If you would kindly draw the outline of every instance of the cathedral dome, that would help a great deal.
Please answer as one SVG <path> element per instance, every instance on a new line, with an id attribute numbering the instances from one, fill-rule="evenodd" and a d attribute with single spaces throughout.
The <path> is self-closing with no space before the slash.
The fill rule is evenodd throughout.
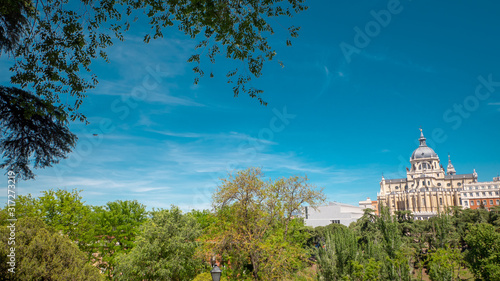
<path id="1" fill-rule="evenodd" d="M 423 158 L 437 158 L 438 156 L 434 151 L 434 150 L 429 147 L 425 146 L 420 146 L 414 151 L 411 157 L 411 160 Z"/>
<path id="2" fill-rule="evenodd" d="M 411 160 L 419 159 L 424 158 L 438 158 L 438 156 L 434 151 L 434 150 L 426 145 L 426 139 L 423 134 L 422 129 L 421 131 L 421 135 L 419 139 L 420 143 L 419 147 L 412 153 Z"/>

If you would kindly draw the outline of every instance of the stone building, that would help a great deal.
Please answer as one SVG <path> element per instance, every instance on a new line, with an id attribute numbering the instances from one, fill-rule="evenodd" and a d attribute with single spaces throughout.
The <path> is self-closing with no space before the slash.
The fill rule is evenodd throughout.
<path id="1" fill-rule="evenodd" d="M 415 219 L 427 219 L 432 216 L 434 216 L 452 206 L 462 206 L 461 192 L 465 185 L 477 182 L 477 175 L 475 171 L 470 174 L 457 174 L 451 162 L 450 156 L 448 156 L 448 163 L 446 172 L 440 163 L 440 159 L 433 149 L 427 146 L 425 138 L 421 129 L 421 134 L 419 139 L 420 145 L 414 151 L 410 159 L 411 169 L 406 168 L 407 172 L 406 178 L 394 179 L 385 179 L 383 176 L 380 185 L 380 192 L 377 196 L 379 206 L 385 206 L 389 207 L 390 212 L 409 210 L 415 215 Z"/>
<path id="2" fill-rule="evenodd" d="M 488 210 L 496 206 L 500 206 L 500 177 L 496 177 L 490 182 L 477 182 L 473 183 L 465 184 L 464 188 L 461 192 L 462 204 L 464 208 L 468 208 L 475 209 L 479 208 L 481 205 Z"/>
<path id="3" fill-rule="evenodd" d="M 374 200 L 373 202 L 369 197 L 367 199 L 363 201 L 359 201 L 359 207 L 361 207 L 363 209 L 370 209 L 374 210 L 374 214 L 377 215 L 378 215 L 378 201 Z"/>

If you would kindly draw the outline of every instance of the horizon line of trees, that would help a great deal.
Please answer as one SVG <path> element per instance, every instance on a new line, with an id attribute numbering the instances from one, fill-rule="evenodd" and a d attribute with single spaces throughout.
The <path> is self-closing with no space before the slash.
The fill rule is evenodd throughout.
<path id="1" fill-rule="evenodd" d="M 0 247 L 0 280 L 211 280 L 209 273 L 211 266 L 217 262 L 223 270 L 223 280 L 422 280 L 426 278 L 433 280 L 500 280 L 500 208 L 471 210 L 456 208 L 425 221 L 414 220 L 410 211 L 401 211 L 391 215 L 384 207 L 378 217 L 369 208 L 361 218 L 347 227 L 337 224 L 314 228 L 305 226 L 304 219 L 292 216 L 306 204 L 313 207 L 318 206 L 326 200 L 322 190 L 308 183 L 307 177 L 295 177 L 265 180 L 259 168 L 250 168 L 229 175 L 213 193 L 213 210 L 183 212 L 176 206 L 166 209 L 157 209 L 147 212 L 146 207 L 135 200 L 109 202 L 102 206 L 86 205 L 78 191 L 54 190 L 43 191 L 41 197 L 19 196 L 16 203 L 16 273 L 12 275 L 7 271 L 7 246 Z M 7 227 L 7 207 L 0 211 L 1 224 L 0 239 L 5 246 L 10 233 Z"/>

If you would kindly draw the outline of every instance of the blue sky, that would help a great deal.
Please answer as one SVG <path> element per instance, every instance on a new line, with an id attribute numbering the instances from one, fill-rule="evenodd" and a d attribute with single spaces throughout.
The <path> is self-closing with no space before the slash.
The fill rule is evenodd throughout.
<path id="1" fill-rule="evenodd" d="M 419 127 L 423 128 L 429 144 L 439 155 L 445 167 L 448 152 L 458 173 L 471 173 L 475 168 L 481 181 L 489 181 L 500 172 L 500 125 L 500 4 L 493 1 L 374 1 L 365 1 L 309 1 L 309 10 L 291 19 L 274 19 L 278 33 L 269 40 L 277 52 L 276 60 L 265 65 L 262 77 L 253 81 L 252 85 L 265 90 L 263 97 L 268 103 L 267 108 L 245 95 L 235 98 L 224 76 L 230 62 L 220 59 L 215 65 L 205 64 L 205 72 L 214 71 L 215 79 L 202 78 L 198 85 L 193 85 L 194 74 L 186 61 L 193 52 L 196 42 L 170 28 L 163 39 L 143 45 L 141 35 L 145 26 L 134 26 L 124 42 L 118 42 L 108 50 L 111 63 L 97 61 L 91 64 L 101 83 L 90 92 L 81 109 L 92 124 L 73 123 L 70 128 L 79 136 L 79 144 L 70 157 L 54 167 L 36 171 L 37 180 L 18 182 L 18 194 L 38 194 L 50 188 L 83 189 L 82 195 L 88 204 L 101 205 L 114 200 L 137 200 L 151 208 L 167 208 L 173 203 L 185 210 L 209 208 L 213 190 L 229 172 L 253 166 L 262 168 L 268 178 L 308 175 L 311 183 L 324 188 L 328 200 L 354 204 L 369 197 L 375 200 L 382 172 L 386 178 L 402 178 L 410 156 L 418 145 Z M 302 27 L 291 48 L 285 46 L 286 32 L 278 27 L 291 24 Z M 9 58 L 2 55 L 0 79 L 5 85 L 9 78 Z M 6 182 L 1 189 L 0 204 L 6 201 Z M 278 60 L 284 61 L 285 68 L 279 67 Z"/>

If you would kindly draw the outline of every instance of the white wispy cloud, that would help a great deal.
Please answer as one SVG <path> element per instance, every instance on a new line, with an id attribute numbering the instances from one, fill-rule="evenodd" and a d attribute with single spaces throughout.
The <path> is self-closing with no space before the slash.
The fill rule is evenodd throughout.
<path id="1" fill-rule="evenodd" d="M 199 107 L 204 106 L 204 105 L 185 97 L 177 97 L 166 94 L 164 94 L 156 92 L 151 92 L 153 93 L 149 93 L 144 100 L 153 103 L 157 103 L 171 105 L 193 106 L 197 106 Z"/>
<path id="2" fill-rule="evenodd" d="M 117 96 L 123 100 L 132 98 L 134 101 L 176 106 L 205 106 L 191 99 L 183 94 L 184 85 L 179 86 L 179 82 L 176 78 L 184 75 L 190 66 L 186 61 L 194 51 L 195 42 L 188 38 L 184 40 L 173 38 L 153 40 L 148 44 L 142 43 L 142 37 L 127 35 L 125 41 L 110 47 L 107 52 L 111 63 L 98 62 L 96 67 L 113 68 L 113 72 L 118 72 L 120 76 L 111 78 L 99 77 L 100 84 L 92 91 L 93 95 Z"/>
<path id="3" fill-rule="evenodd" d="M 164 130 L 154 130 L 150 129 L 146 131 L 148 131 L 156 133 L 167 136 L 177 137 L 184 138 L 191 138 L 210 139 L 214 140 L 237 141 L 245 141 L 249 143 L 259 143 L 269 145 L 275 145 L 278 143 L 271 141 L 267 140 L 253 137 L 246 134 L 236 132 L 222 133 L 215 133 L 217 134 L 209 133 L 204 133 L 182 132 L 175 132 Z"/>
<path id="4" fill-rule="evenodd" d="M 127 85 L 127 83 L 120 83 L 110 82 L 104 81 L 94 90 L 92 94 L 98 95 L 115 96 L 122 101 L 126 100 L 131 99 L 135 102 L 146 102 L 160 104 L 171 105 L 194 106 L 205 106 L 202 104 L 194 101 L 188 97 L 176 96 L 171 95 L 165 85 L 161 85 L 161 88 L 159 90 L 151 91 L 141 88 L 142 94 L 134 94 L 131 89 L 134 87 L 133 83 L 128 83 L 133 85 Z M 144 92 L 144 97 L 142 96 Z"/>
<path id="5" fill-rule="evenodd" d="M 384 62 L 403 67 L 412 69 L 418 71 L 428 73 L 435 73 L 437 72 L 435 68 L 431 66 L 425 65 L 420 64 L 408 58 L 406 59 L 396 58 L 387 54 L 373 53 L 368 52 L 364 50 L 359 54 L 365 58 L 374 61 Z"/>
<path id="6" fill-rule="evenodd" d="M 104 141 L 87 154 L 81 156 L 79 162 L 73 159 L 66 160 L 54 168 L 42 170 L 36 182 L 22 182 L 20 190 L 21 195 L 29 193 L 38 196 L 40 190 L 46 190 L 50 188 L 84 189 L 83 197 L 90 204 L 97 205 L 116 200 L 137 200 L 151 208 L 169 208 L 172 203 L 184 210 L 209 208 L 211 203 L 211 195 L 220 180 L 235 170 L 251 167 L 261 167 L 267 177 L 275 178 L 307 174 L 312 184 L 325 187 L 325 193 L 333 200 L 338 197 L 338 192 L 351 184 L 361 183 L 372 174 L 372 167 L 353 169 L 343 169 L 309 161 L 291 152 L 273 152 L 273 143 L 261 143 L 255 147 L 250 145 L 241 150 L 242 145 L 251 143 L 248 139 L 256 139 L 244 134 L 236 132 L 208 134 L 160 132 L 168 135 L 179 136 L 183 138 L 182 142 L 171 140 L 149 139 L 138 137 L 132 143 L 124 138 L 120 140 L 121 135 L 113 135 L 117 141 Z"/>
<path id="7" fill-rule="evenodd" d="M 150 116 L 143 113 L 141 113 L 139 119 L 136 124 L 136 125 L 141 126 L 151 126 L 157 124 L 151 120 Z"/>

